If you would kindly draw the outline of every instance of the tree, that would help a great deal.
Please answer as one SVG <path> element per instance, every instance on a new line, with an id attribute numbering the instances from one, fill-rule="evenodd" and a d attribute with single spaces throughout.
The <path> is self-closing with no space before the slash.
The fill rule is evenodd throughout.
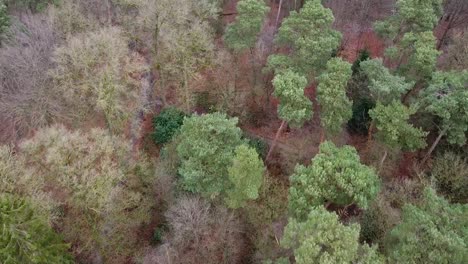
<path id="1" fill-rule="evenodd" d="M 136 88 L 141 82 L 134 82 L 130 77 L 130 72 L 134 74 L 145 70 L 133 60 L 122 32 L 117 28 L 103 28 L 98 31 L 80 34 L 69 38 L 65 45 L 55 50 L 54 61 L 57 65 L 52 74 L 58 90 L 63 94 L 68 104 L 74 108 L 78 117 L 83 118 L 95 113 L 96 111 L 104 115 L 108 128 L 112 131 L 120 131 L 123 127 L 124 123 L 135 107 L 134 100 Z"/>
<path id="2" fill-rule="evenodd" d="M 332 28 L 334 18 L 331 10 L 323 6 L 320 0 L 311 0 L 306 2 L 299 12 L 292 11 L 288 17 L 284 19 L 276 37 L 276 43 L 292 48 L 290 56 L 277 54 L 271 55 L 268 59 L 268 67 L 277 73 L 286 69 L 291 69 L 296 72 L 307 77 L 311 74 L 318 74 L 325 66 L 334 51 L 338 48 L 341 37 L 340 33 Z"/>
<path id="3" fill-rule="evenodd" d="M 173 137 L 179 130 L 183 123 L 185 115 L 183 112 L 174 107 L 169 107 L 162 110 L 160 114 L 153 119 L 153 127 L 155 131 L 152 133 L 152 137 L 156 144 L 163 144 L 169 142 Z"/>
<path id="4" fill-rule="evenodd" d="M 378 254 L 375 247 L 371 248 L 366 245 L 362 246 L 358 244 L 359 232 L 359 225 L 353 224 L 346 226 L 340 223 L 336 214 L 328 211 L 322 206 L 312 208 L 305 221 L 299 221 L 294 218 L 290 218 L 284 232 L 284 236 L 280 243 L 284 247 L 291 248 L 294 252 L 295 259 L 297 264 L 320 263 L 385 263 Z"/>
<path id="5" fill-rule="evenodd" d="M 321 74 L 318 79 L 319 83 L 317 90 L 318 90 L 317 99 L 320 105 L 321 122 L 326 131 L 332 134 L 336 134 L 340 132 L 343 123 L 345 123 L 352 117 L 352 103 L 348 98 L 346 94 L 346 89 L 348 81 L 351 77 L 352 72 L 351 68 L 351 64 L 348 63 L 339 58 L 333 58 L 327 62 L 327 68 L 326 72 Z"/>
<path id="6" fill-rule="evenodd" d="M 69 246 L 63 242 L 62 238 L 51 229 L 47 222 L 47 218 L 37 212 L 31 202 L 8 194 L 0 193 L 0 259 L 4 264 L 15 263 L 50 263 L 54 264 L 69 263 L 74 263 L 68 252 Z"/>
<path id="7" fill-rule="evenodd" d="M 425 1 L 413 0 L 398 0 L 396 3 L 396 12 L 385 20 L 376 22 L 374 26 L 376 31 L 380 36 L 391 39 L 395 42 L 397 38 L 401 37 L 401 34 L 409 32 L 419 33 L 417 32 L 431 31 L 437 24 L 442 14 L 442 0 L 429 0 Z"/>
<path id="8" fill-rule="evenodd" d="M 269 9 L 263 0 L 242 0 L 237 3 L 237 12 L 236 21 L 227 27 L 224 38 L 226 43 L 229 48 L 236 52 L 241 52 L 247 49 L 253 50 L 257 40 L 257 37 L 261 30 L 265 16 Z"/>
<path id="9" fill-rule="evenodd" d="M 468 258 L 467 244 L 468 236 L 466 224 L 466 220 L 468 216 L 468 206 L 460 204 L 450 204 L 444 199 L 436 195 L 434 190 L 427 188 L 424 192 L 424 199 L 420 205 L 416 205 L 408 204 L 403 207 L 402 222 L 393 229 L 390 234 L 388 254 L 392 263 L 465 263 Z"/>
<path id="10" fill-rule="evenodd" d="M 413 151 L 426 146 L 425 137 L 427 133 L 418 128 L 413 127 L 408 121 L 411 115 L 415 114 L 417 110 L 415 107 L 407 107 L 395 99 L 394 101 L 386 106 L 379 102 L 378 101 L 376 107 L 370 110 L 369 114 L 375 123 L 378 130 L 377 137 L 385 144 L 392 148 L 401 148 L 405 150 Z"/>
<path id="11" fill-rule="evenodd" d="M 252 65 L 253 75 L 253 86 L 255 86 L 256 80 L 256 73 L 253 56 L 254 48 L 259 34 L 262 28 L 266 13 L 270 10 L 266 5 L 264 0 L 242 0 L 237 3 L 237 13 L 236 22 L 227 26 L 224 38 L 228 47 L 236 53 L 239 53 L 249 49 L 251 54 L 250 59 Z"/>
<path id="12" fill-rule="evenodd" d="M 193 116 L 189 118 L 185 118 L 181 128 L 179 138 L 180 142 L 176 149 L 181 161 L 179 172 L 182 177 L 183 185 L 186 190 L 199 193 L 205 197 L 215 198 L 219 196 L 224 196 L 230 187 L 228 168 L 231 166 L 235 149 L 242 144 L 241 131 L 237 126 L 238 118 L 228 118 L 225 114 L 217 113 L 212 113 L 199 116 Z"/>
<path id="13" fill-rule="evenodd" d="M 322 205 L 326 202 L 345 206 L 354 203 L 365 209 L 378 193 L 380 185 L 379 180 L 373 169 L 360 163 L 359 156 L 354 148 L 350 146 L 346 146 L 339 148 L 335 146 L 332 142 L 325 141 L 320 146 L 320 151 L 312 160 L 310 166 L 297 165 L 293 174 L 290 178 L 291 186 L 289 190 L 289 209 L 292 215 L 299 219 L 304 219 L 308 214 L 311 207 Z"/>
<path id="14" fill-rule="evenodd" d="M 58 224 L 66 240 L 73 244 L 77 254 L 85 257 L 92 252 L 97 252 L 104 259 L 121 260 L 132 254 L 138 239 L 137 231 L 143 223 L 147 223 L 150 217 L 148 213 L 153 205 L 153 195 L 151 189 L 154 183 L 153 173 L 150 165 L 144 156 L 136 155 L 132 160 L 130 144 L 123 138 L 109 135 L 107 130 L 93 129 L 85 133 L 81 131 L 70 132 L 62 126 L 53 126 L 36 132 L 35 136 L 21 143 L 18 151 L 26 166 L 26 172 L 31 174 L 48 182 L 47 189 L 55 201 L 61 204 L 66 203 L 67 207 L 66 213 L 59 207 L 52 212 L 63 212 L 58 219 Z"/>
<path id="15" fill-rule="evenodd" d="M 399 99 L 402 94 L 406 92 L 412 87 L 414 83 L 410 83 L 406 82 L 404 77 L 393 75 L 390 72 L 383 64 L 382 59 L 374 59 L 370 60 L 367 60 L 360 63 L 360 67 L 367 76 L 370 82 L 369 85 L 370 95 L 375 101 L 379 101 L 384 104 L 387 104 L 391 102 L 396 99 Z"/>
<path id="16" fill-rule="evenodd" d="M 274 140 L 265 160 L 269 160 L 281 132 L 286 123 L 290 124 L 293 127 L 301 127 L 305 121 L 312 117 L 312 103 L 304 94 L 304 89 L 307 83 L 307 79 L 305 77 L 290 70 L 276 74 L 272 82 L 275 88 L 274 95 L 280 100 L 280 104 L 278 108 L 278 116 L 283 120 L 277 132 Z"/>
<path id="17" fill-rule="evenodd" d="M 437 57 L 442 53 L 436 49 L 436 39 L 431 31 L 426 31 L 417 33 L 410 32 L 404 35 L 403 39 L 401 41 L 401 47 L 398 53 L 400 54 L 400 62 L 403 58 L 407 57 L 408 62 L 402 67 L 402 71 L 410 78 L 416 80 L 426 80 L 430 78 L 436 67 Z"/>
<path id="18" fill-rule="evenodd" d="M 466 143 L 466 132 L 468 129 L 468 100 L 468 92 L 467 88 L 468 82 L 468 71 L 457 72 L 453 71 L 450 72 L 436 72 L 428 88 L 422 92 L 422 101 L 424 106 L 424 110 L 438 117 L 440 121 L 440 128 L 439 135 L 430 148 L 423 161 L 424 162 L 428 159 L 433 151 L 440 141 L 443 136 L 447 136 L 447 139 L 450 144 L 457 144 L 461 146 Z"/>
<path id="19" fill-rule="evenodd" d="M 243 207 L 246 200 L 254 200 L 258 198 L 259 194 L 259 190 L 262 184 L 265 170 L 263 162 L 260 158 L 256 150 L 245 145 L 240 145 L 235 150 L 235 155 L 233 159 L 231 167 L 228 168 L 229 179 L 233 186 L 227 192 L 227 197 L 226 202 L 229 207 L 234 208 Z"/>

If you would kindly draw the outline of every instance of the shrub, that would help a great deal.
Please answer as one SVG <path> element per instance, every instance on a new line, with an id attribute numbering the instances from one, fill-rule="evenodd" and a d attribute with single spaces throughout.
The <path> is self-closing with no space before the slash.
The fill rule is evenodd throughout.
<path id="1" fill-rule="evenodd" d="M 268 148 L 268 144 L 263 140 L 259 138 L 251 137 L 247 136 L 246 138 L 249 146 L 255 149 L 262 159 L 264 159 L 267 153 Z"/>
<path id="2" fill-rule="evenodd" d="M 375 108 L 375 103 L 369 99 L 365 98 L 361 98 L 353 102 L 352 112 L 352 118 L 348 122 L 348 129 L 352 132 L 357 134 L 366 135 L 371 121 L 369 114 L 369 110 Z"/>
<path id="3" fill-rule="evenodd" d="M 153 141 L 157 144 L 164 144 L 170 141 L 174 135 L 178 132 L 183 123 L 184 118 L 186 115 L 181 111 L 174 107 L 170 107 L 163 109 L 159 115 L 153 118 L 153 127 L 154 131 L 152 134 Z"/>
<path id="4" fill-rule="evenodd" d="M 0 193 L 0 259 L 2 263 L 43 263 L 60 264 L 73 263 L 71 256 L 67 252 L 69 245 L 65 244 L 60 236 L 55 233 L 48 225 L 47 218 L 37 213 L 31 203 L 23 199 Z"/>
<path id="5" fill-rule="evenodd" d="M 438 155 L 434 161 L 431 173 L 432 178 L 435 180 L 436 188 L 438 192 L 446 197 L 451 203 L 468 203 L 468 160 L 452 152 L 447 152 L 439 156 Z"/>

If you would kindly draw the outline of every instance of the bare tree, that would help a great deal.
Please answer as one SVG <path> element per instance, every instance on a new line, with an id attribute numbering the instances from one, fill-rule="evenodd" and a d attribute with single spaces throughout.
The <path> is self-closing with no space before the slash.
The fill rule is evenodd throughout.
<path id="1" fill-rule="evenodd" d="M 50 21 L 42 14 L 23 14 L 11 27 L 13 37 L 0 50 L 0 124 L 0 142 L 11 142 L 27 135 L 35 129 L 52 123 L 58 119 L 66 118 L 63 113 L 61 101 L 51 89 L 51 80 L 48 75 L 48 70 L 52 68 L 53 64 L 50 58 L 56 44 L 56 38 Z"/>
<path id="2" fill-rule="evenodd" d="M 144 258 L 144 263 L 196 264 L 201 263 L 207 264 L 230 263 L 242 263 L 242 251 L 245 246 L 243 234 L 243 226 L 237 217 L 231 212 L 224 208 L 216 207 L 201 199 L 196 197 L 182 197 L 172 206 L 168 210 L 166 215 L 171 231 L 166 242 L 157 249 L 151 250 Z"/>
<path id="3" fill-rule="evenodd" d="M 440 36 L 438 37 L 439 41 L 437 45 L 437 48 L 439 51 L 446 41 L 453 29 L 458 28 L 465 28 L 468 24 L 468 1 L 464 0 L 445 0 L 444 5 L 444 14 L 441 18 L 439 22 L 439 27 L 441 27 Z"/>

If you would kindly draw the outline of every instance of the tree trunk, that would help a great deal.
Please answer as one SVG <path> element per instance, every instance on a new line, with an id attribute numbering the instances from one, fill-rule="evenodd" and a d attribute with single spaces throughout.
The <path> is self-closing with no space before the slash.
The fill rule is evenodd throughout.
<path id="1" fill-rule="evenodd" d="M 269 151 L 265 159 L 266 163 L 268 161 L 271 155 L 272 154 L 275 147 L 278 139 L 286 123 L 287 122 L 283 120 L 275 136 L 274 141 L 273 141 Z"/>
<path id="2" fill-rule="evenodd" d="M 380 162 L 378 172 L 379 174 L 383 166 L 385 160 L 386 160 L 388 153 L 386 149 L 384 153 L 384 154 Z"/>
<path id="3" fill-rule="evenodd" d="M 431 146 L 427 153 L 423 159 L 421 163 L 422 164 L 426 164 L 424 163 L 428 160 L 435 148 L 439 143 L 441 139 L 445 134 L 447 130 L 446 129 L 442 131 L 441 131 L 438 136 L 434 142 Z"/>
<path id="4" fill-rule="evenodd" d="M 275 26 L 279 25 L 278 24 L 279 18 L 281 12 L 281 8 L 283 3 L 283 0 L 280 0 L 280 1 L 277 14 L 276 19 Z"/>

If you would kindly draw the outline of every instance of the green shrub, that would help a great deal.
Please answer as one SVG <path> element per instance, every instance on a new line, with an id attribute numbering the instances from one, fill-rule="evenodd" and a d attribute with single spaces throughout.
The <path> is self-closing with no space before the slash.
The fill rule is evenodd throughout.
<path id="1" fill-rule="evenodd" d="M 447 152 L 442 155 L 436 156 L 431 173 L 432 178 L 435 180 L 437 191 L 448 199 L 452 203 L 468 203 L 468 161 L 460 156 L 452 152 Z"/>
<path id="2" fill-rule="evenodd" d="M 256 138 L 247 136 L 246 138 L 249 146 L 255 149 L 262 159 L 264 159 L 267 153 L 268 148 L 268 144 L 263 140 L 259 138 Z"/>
<path id="3" fill-rule="evenodd" d="M 48 225 L 46 218 L 42 215 L 37 213 L 29 202 L 23 199 L 17 198 L 10 195 L 2 194 L 0 198 L 0 263 L 50 263 L 52 264 L 73 263 L 71 257 L 67 251 L 69 246 L 63 242 L 61 237 L 54 232 Z"/>
<path id="4" fill-rule="evenodd" d="M 367 133 L 371 119 L 369 115 L 369 110 L 373 108 L 376 104 L 370 100 L 366 98 L 362 98 L 354 101 L 352 109 L 353 114 L 351 118 L 348 123 L 348 129 L 352 132 L 358 134 L 364 135 Z"/>
<path id="5" fill-rule="evenodd" d="M 174 107 L 170 107 L 163 109 L 159 115 L 153 118 L 153 127 L 154 131 L 152 134 L 153 141 L 157 144 L 163 144 L 169 142 L 172 138 L 179 130 L 183 123 L 184 118 L 186 115 L 181 111 Z"/>

